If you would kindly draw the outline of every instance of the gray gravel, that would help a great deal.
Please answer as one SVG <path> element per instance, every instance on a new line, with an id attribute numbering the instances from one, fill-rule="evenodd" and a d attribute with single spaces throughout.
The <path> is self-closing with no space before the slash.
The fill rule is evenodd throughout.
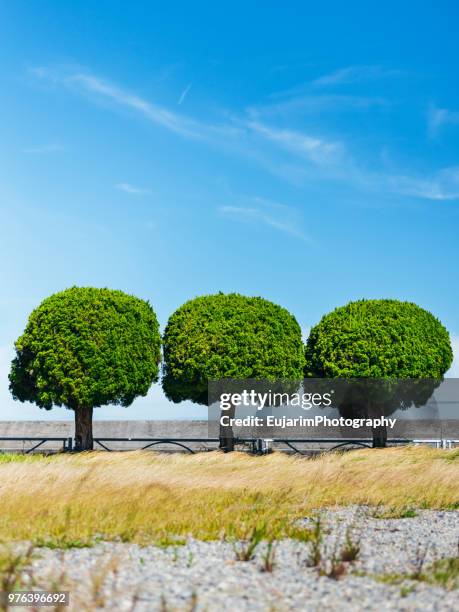
<path id="1" fill-rule="evenodd" d="M 435 559 L 457 556 L 459 537 L 459 512 L 419 511 L 418 517 L 399 519 L 379 519 L 371 517 L 374 511 L 363 508 L 347 508 L 324 512 L 325 537 L 322 545 L 323 569 L 330 570 L 332 553 L 339 550 L 347 534 L 360 543 L 360 554 L 356 561 L 345 565 L 346 573 L 337 579 L 319 575 L 318 569 L 310 566 L 310 544 L 289 540 L 275 543 L 275 564 L 272 572 L 263 571 L 266 544 L 260 545 L 251 561 L 236 561 L 234 544 L 226 542 L 203 542 L 189 540 L 185 546 L 163 548 L 120 543 L 101 543 L 92 548 L 61 551 L 42 549 L 33 566 L 34 575 L 43 584 L 50 583 L 63 573 L 71 589 L 71 608 L 75 610 L 90 609 L 131 610 L 267 611 L 302 610 L 359 610 L 459 610 L 459 591 L 451 591 L 419 581 L 406 580 L 401 584 L 385 584 L 376 579 L 382 574 L 413 573 L 425 555 L 424 568 Z M 304 519 L 305 527 L 312 520 Z"/>

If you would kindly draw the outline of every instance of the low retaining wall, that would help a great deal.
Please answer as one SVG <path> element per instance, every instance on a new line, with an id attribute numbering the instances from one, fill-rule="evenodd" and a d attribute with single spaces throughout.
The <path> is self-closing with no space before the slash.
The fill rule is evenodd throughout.
<path id="1" fill-rule="evenodd" d="M 93 427 L 94 437 L 107 438 L 208 438 L 208 421 L 201 420 L 99 421 L 95 420 Z M 68 438 L 74 436 L 74 421 L 0 421 L 0 437 L 57 437 Z M 399 421 L 395 430 L 389 433 L 389 438 L 414 439 L 438 438 L 459 440 L 459 421 L 444 421 L 440 424 L 427 421 Z M 345 435 L 338 427 L 332 428 L 316 427 L 311 432 L 310 438 L 323 438 L 362 437 L 362 433 L 350 435 L 348 430 Z M 0 441 L 0 450 L 25 452 L 37 443 L 30 441 Z M 126 450 L 140 448 L 148 443 L 127 442 L 104 442 L 108 448 L 115 450 Z M 194 450 L 215 449 L 219 444 L 206 442 L 186 443 Z M 53 451 L 62 449 L 63 442 L 51 441 L 40 446 L 40 451 Z M 330 444 L 295 444 L 295 446 L 328 449 Z M 160 444 L 152 448 L 156 450 L 181 450 L 176 446 Z M 291 438 L 296 436 L 285 429 L 278 437 Z M 260 437 L 260 431 L 252 433 L 253 437 Z M 243 433 L 245 437 L 251 436 L 246 428 Z M 367 431 L 364 437 L 371 437 L 371 432 Z M 277 447 L 288 450 L 283 443 Z M 268 432 L 265 437 L 273 437 Z M 235 436 L 239 433 L 236 427 Z M 217 437 L 216 432 L 211 437 Z"/>
<path id="2" fill-rule="evenodd" d="M 93 426 L 93 437 L 114 438 L 208 438 L 208 422 L 203 420 L 183 421 L 179 420 L 125 421 L 99 421 L 95 420 Z M 0 421 L 0 437 L 74 437 L 74 421 Z M 9 450 L 24 451 L 33 446 L 34 442 L 0 441 L 0 449 Z M 120 443 L 111 442 L 106 444 L 110 449 L 121 450 L 140 448 L 147 443 L 124 442 Z M 41 451 L 62 449 L 62 442 L 50 441 L 41 446 Z M 217 445 L 194 443 L 192 447 L 197 450 L 203 446 L 215 447 Z M 161 445 L 155 448 L 163 450 L 174 448 Z"/>

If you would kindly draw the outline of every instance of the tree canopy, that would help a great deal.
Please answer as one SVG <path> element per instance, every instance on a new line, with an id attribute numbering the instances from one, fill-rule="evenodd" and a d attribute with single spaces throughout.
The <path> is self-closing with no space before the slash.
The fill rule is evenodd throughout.
<path id="1" fill-rule="evenodd" d="M 305 376 L 343 379 L 338 387 L 339 391 L 335 396 L 336 405 L 342 416 L 349 417 L 387 416 L 398 409 L 425 405 L 451 365 L 453 356 L 449 335 L 444 326 L 429 312 L 412 303 L 387 300 L 362 300 L 350 303 L 324 316 L 311 331 L 306 346 Z M 373 428 L 373 446 L 385 446 L 387 438 L 387 427 L 381 426 Z"/>
<path id="2" fill-rule="evenodd" d="M 167 397 L 176 403 L 188 399 L 196 403 L 207 404 L 207 381 L 220 378 L 295 379 L 303 378 L 304 352 L 300 328 L 295 318 L 286 309 L 260 297 L 247 297 L 236 293 L 201 296 L 186 302 L 171 315 L 164 333 L 164 368 L 163 387 Z"/>
<path id="3" fill-rule="evenodd" d="M 306 358 L 305 375 L 314 377 L 363 378 L 441 378 L 451 365 L 453 357 L 448 331 L 432 314 L 413 303 L 387 299 L 380 300 L 359 300 L 338 308 L 323 317 L 319 323 L 311 330 L 306 346 Z"/>
<path id="4" fill-rule="evenodd" d="M 120 404 L 127 407 L 139 395 L 145 395 L 153 381 L 157 380 L 160 358 L 160 336 L 157 318 L 149 303 L 121 291 L 86 287 L 73 287 L 47 298 L 31 313 L 25 331 L 15 344 L 16 356 L 12 363 L 10 375 L 10 389 L 14 397 L 21 401 L 30 401 L 45 409 L 63 405 L 70 409 L 91 408 L 108 404 Z"/>

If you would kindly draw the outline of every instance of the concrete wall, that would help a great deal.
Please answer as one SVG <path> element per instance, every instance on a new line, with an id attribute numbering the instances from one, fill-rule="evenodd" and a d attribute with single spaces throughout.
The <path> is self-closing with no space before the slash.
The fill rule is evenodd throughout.
<path id="1" fill-rule="evenodd" d="M 124 421 L 94 421 L 93 429 L 94 437 L 113 438 L 160 438 L 164 437 L 179 438 L 208 438 L 208 425 L 207 421 L 154 420 L 150 421 Z M 0 421 L 0 437 L 37 437 L 41 436 L 50 437 L 74 437 L 74 426 L 73 421 Z M 22 450 L 32 447 L 34 442 L 10 442 L 0 441 L 0 449 L 9 449 Z M 115 449 L 120 449 L 142 448 L 142 443 L 107 443 L 106 446 Z M 62 442 L 48 442 L 40 448 L 47 450 L 62 448 Z M 199 448 L 204 445 L 196 442 L 192 447 Z M 204 446 L 215 447 L 211 443 Z M 165 450 L 166 446 L 162 446 L 160 450 Z M 168 448 L 179 448 L 169 446 Z"/>
<path id="2" fill-rule="evenodd" d="M 208 421 L 201 420 L 101 421 L 95 420 L 94 425 L 94 436 L 105 438 L 205 438 L 209 436 Z M 74 433 L 73 421 L 0 421 L 0 437 L 40 437 L 73 437 Z M 459 421 L 430 422 L 426 421 L 398 421 L 395 430 L 389 434 L 389 438 L 434 438 L 459 439 Z M 371 432 L 343 431 L 338 428 L 322 428 L 311 429 L 310 438 L 371 437 Z M 26 450 L 32 447 L 35 442 L 6 442 L 0 440 L 0 450 Z M 147 443 L 123 442 L 107 442 L 106 446 L 115 450 L 124 450 L 140 448 Z M 199 442 L 188 445 L 195 450 L 216 449 L 217 443 Z M 48 442 L 39 449 L 44 450 L 57 450 L 62 448 L 62 442 Z M 286 430 L 279 430 L 274 437 L 293 438 L 295 434 Z M 251 435 L 255 437 L 273 437 L 273 432 L 253 431 Z M 155 450 L 179 450 L 179 447 L 167 445 L 154 446 Z M 211 428 L 211 437 L 218 437 L 218 429 Z M 244 438 L 249 436 L 247 428 L 244 432 Z M 285 444 L 279 446 L 286 449 Z M 319 445 L 324 448 L 329 445 Z M 236 428 L 235 435 L 239 433 Z"/>
<path id="3" fill-rule="evenodd" d="M 94 437 L 109 437 L 207 437 L 207 420 L 190 421 L 186 420 L 139 420 L 99 421 L 95 420 L 93 424 Z M 0 436 L 39 436 L 43 435 L 56 436 L 74 436 L 74 421 L 0 421 Z"/>

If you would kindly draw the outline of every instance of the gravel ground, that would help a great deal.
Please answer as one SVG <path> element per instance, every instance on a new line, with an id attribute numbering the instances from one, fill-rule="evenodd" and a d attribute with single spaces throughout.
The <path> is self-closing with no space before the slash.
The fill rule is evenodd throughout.
<path id="1" fill-rule="evenodd" d="M 122 543 L 101 543 L 92 548 L 61 551 L 42 549 L 33 566 L 34 575 L 44 584 L 63 574 L 71 587 L 71 609 L 82 610 L 86 600 L 90 609 L 153 611 L 185 610 L 216 611 L 351 610 L 459 610 L 459 590 L 451 591 L 419 581 L 406 580 L 399 584 L 384 584 L 374 577 L 383 574 L 414 573 L 425 555 L 424 568 L 435 559 L 458 556 L 459 528 L 459 512 L 420 511 L 416 517 L 399 519 L 381 519 L 373 517 L 374 511 L 363 508 L 347 508 L 323 513 L 324 537 L 321 548 L 324 570 L 330 571 L 332 552 L 340 550 L 348 532 L 360 545 L 360 554 L 354 562 L 345 564 L 346 571 L 337 580 L 320 574 L 316 567 L 311 567 L 311 544 L 289 540 L 276 543 L 274 568 L 271 572 L 263 570 L 266 545 L 260 545 L 251 561 L 236 561 L 235 545 L 227 542 L 202 542 L 191 540 L 184 546 L 162 548 L 153 546 L 144 547 Z M 305 526 L 313 521 L 304 519 Z"/>

